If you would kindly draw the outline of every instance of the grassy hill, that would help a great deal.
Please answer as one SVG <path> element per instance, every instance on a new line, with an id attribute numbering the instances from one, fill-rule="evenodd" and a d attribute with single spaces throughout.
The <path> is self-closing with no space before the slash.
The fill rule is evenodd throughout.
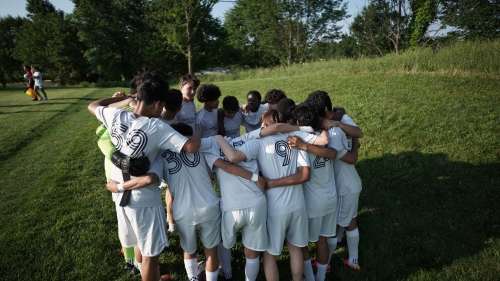
<path id="1" fill-rule="evenodd" d="M 330 93 L 334 106 L 342 106 L 363 130 L 359 160 L 356 166 L 363 183 L 358 215 L 361 271 L 353 272 L 333 266 L 326 280 L 496 280 L 500 274 L 500 140 L 500 80 L 497 69 L 475 68 L 467 71 L 391 69 L 393 57 L 389 55 L 385 60 L 386 69 L 373 70 L 361 66 L 360 60 L 316 63 L 285 69 L 261 70 L 207 77 L 202 80 L 217 84 L 225 95 L 235 95 L 243 103 L 248 90 L 257 90 L 263 94 L 274 87 L 284 90 L 289 97 L 300 103 L 312 91 L 320 89 Z M 33 102 L 17 88 L 0 89 L 0 207 L 0 263 L 2 280 L 38 279 L 46 280 L 137 280 L 122 270 L 123 259 L 119 252 L 115 211 L 111 197 L 105 186 L 103 158 L 96 145 L 95 128 L 100 124 L 85 108 L 91 101 L 112 95 L 118 88 L 47 88 L 49 101 Z M 160 260 L 172 273 L 173 280 L 186 280 L 178 237 L 170 234 L 171 247 L 164 251 Z M 233 273 L 236 280 L 244 280 L 244 259 L 241 244 L 233 250 Z M 278 260 L 282 280 L 290 280 L 287 251 Z M 347 257 L 347 249 L 343 247 L 334 253 L 336 258 Z M 383 58 L 365 61 L 384 66 Z M 485 62 L 493 59 L 487 55 L 475 55 Z M 262 268 L 258 280 L 264 280 Z"/>

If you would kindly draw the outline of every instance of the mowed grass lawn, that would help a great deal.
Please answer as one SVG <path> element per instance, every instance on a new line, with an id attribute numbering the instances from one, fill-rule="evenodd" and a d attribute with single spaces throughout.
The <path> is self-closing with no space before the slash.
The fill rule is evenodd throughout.
<path id="1" fill-rule="evenodd" d="M 290 98 L 300 103 L 311 91 L 319 89 L 329 92 L 335 106 L 342 106 L 364 131 L 357 168 L 363 182 L 358 214 L 361 272 L 337 268 L 332 260 L 332 272 L 327 274 L 327 280 L 498 280 L 500 273 L 500 79 L 494 78 L 443 76 L 431 74 L 348 74 L 329 77 L 304 76 L 222 82 L 216 82 L 225 95 L 235 95 L 243 103 L 248 90 L 259 90 L 263 96 L 271 88 L 282 88 Z M 99 123 L 87 110 L 87 105 L 94 100 L 110 96 L 119 88 L 47 88 L 49 101 L 33 102 L 18 88 L 0 89 L 0 226 L 0 280 L 138 280 L 123 270 L 123 258 L 120 254 L 114 206 L 105 184 L 102 155 L 97 148 L 95 130 Z M 171 246 L 162 253 L 160 261 L 167 266 L 174 280 L 186 280 L 178 235 L 169 235 Z M 233 274 L 236 280 L 244 280 L 244 258 L 241 244 L 233 250 Z M 281 280 L 291 280 L 286 248 L 278 259 Z M 343 247 L 335 252 L 335 258 L 347 257 L 347 249 Z M 264 280 L 262 266 L 258 280 Z"/>

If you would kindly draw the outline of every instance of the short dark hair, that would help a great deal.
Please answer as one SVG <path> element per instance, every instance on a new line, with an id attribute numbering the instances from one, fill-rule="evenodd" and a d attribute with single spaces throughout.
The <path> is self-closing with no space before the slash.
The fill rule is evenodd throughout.
<path id="1" fill-rule="evenodd" d="M 184 74 L 180 79 L 180 83 L 179 83 L 181 87 L 189 83 L 193 83 L 193 85 L 196 89 L 200 85 L 200 81 L 195 75 L 191 74 Z"/>
<path id="2" fill-rule="evenodd" d="M 167 91 L 167 101 L 165 105 L 165 110 L 167 111 L 174 112 L 182 106 L 182 93 L 180 90 L 176 89 L 170 89 L 168 90 Z"/>
<path id="3" fill-rule="evenodd" d="M 167 90 L 159 82 L 152 80 L 146 80 L 139 85 L 137 89 L 137 100 L 143 102 L 147 105 L 150 105 L 157 101 L 163 102 L 167 102 Z"/>
<path id="4" fill-rule="evenodd" d="M 293 115 L 292 112 L 295 107 L 295 102 L 291 99 L 287 98 L 283 98 L 285 99 L 282 99 L 278 102 L 277 107 L 278 112 L 281 114 L 282 121 L 286 122 L 287 121 L 291 119 L 292 119 Z"/>
<path id="5" fill-rule="evenodd" d="M 39 70 L 39 68 L 40 67 L 36 66 L 31 67 L 35 70 Z"/>
<path id="6" fill-rule="evenodd" d="M 248 92 L 246 96 L 248 98 L 249 95 L 251 94 L 257 97 L 258 97 L 259 101 L 263 101 L 262 100 L 261 94 L 258 91 L 254 90 L 252 90 Z"/>
<path id="7" fill-rule="evenodd" d="M 310 126 L 314 128 L 318 126 L 319 122 L 319 118 L 316 110 L 310 104 L 306 103 L 302 103 L 295 107 L 294 111 L 293 112 L 293 118 L 299 121 L 300 125 L 303 126 Z"/>
<path id="8" fill-rule="evenodd" d="M 168 90 L 169 89 L 169 85 L 167 81 L 159 74 L 154 72 L 145 72 L 135 76 L 130 82 L 129 85 L 130 90 L 130 94 L 134 94 L 137 93 L 137 89 L 144 81 L 149 80 L 155 81 L 161 84 L 164 88 Z"/>
<path id="9" fill-rule="evenodd" d="M 287 98 L 285 94 L 282 90 L 276 89 L 271 89 L 266 93 L 265 98 L 264 98 L 267 103 L 277 103 L 282 99 Z"/>
<path id="10" fill-rule="evenodd" d="M 237 98 L 234 96 L 225 96 L 222 103 L 224 109 L 227 111 L 235 111 L 235 112 L 239 110 L 239 104 Z"/>
<path id="11" fill-rule="evenodd" d="M 266 125 L 270 125 L 278 123 L 282 123 L 280 120 L 279 113 L 277 110 L 273 109 L 268 109 L 263 113 L 261 118 L 262 122 L 266 123 Z"/>
<path id="12" fill-rule="evenodd" d="M 172 128 L 184 136 L 192 136 L 193 132 L 193 128 L 185 123 L 177 123 L 175 124 L 170 125 Z"/>
<path id="13" fill-rule="evenodd" d="M 324 117 L 326 115 L 325 108 L 332 109 L 332 104 L 329 96 L 327 92 L 319 90 L 313 92 L 306 98 L 305 102 L 309 103 L 317 110 L 320 117 Z"/>
<path id="14" fill-rule="evenodd" d="M 220 91 L 219 87 L 213 84 L 203 84 L 198 88 L 197 93 L 197 98 L 199 102 L 205 102 L 217 100 L 221 95 L 221 91 Z"/>

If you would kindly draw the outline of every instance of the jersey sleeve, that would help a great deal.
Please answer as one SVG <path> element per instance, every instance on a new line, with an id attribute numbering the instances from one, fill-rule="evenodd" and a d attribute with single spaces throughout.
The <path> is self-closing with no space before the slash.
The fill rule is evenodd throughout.
<path id="1" fill-rule="evenodd" d="M 103 123 L 105 127 L 109 129 L 111 127 L 114 117 L 123 109 L 117 108 L 111 108 L 103 106 L 98 106 L 95 112 L 95 114 L 96 118 Z"/>
<path id="2" fill-rule="evenodd" d="M 333 127 L 335 128 L 331 128 L 328 132 L 329 138 L 329 142 L 327 146 L 328 147 L 333 148 L 337 150 L 337 154 L 336 158 L 337 160 L 343 157 L 347 151 L 348 151 L 346 146 L 343 141 L 346 137 L 345 133 L 339 128 L 337 127 Z"/>
<path id="3" fill-rule="evenodd" d="M 346 114 L 344 114 L 341 120 L 341 122 L 346 124 L 349 125 L 358 127 L 356 123 L 354 122 L 352 118 L 351 118 Z"/>
<path id="4" fill-rule="evenodd" d="M 294 135 L 300 137 L 303 141 L 307 143 L 312 144 L 316 141 L 317 137 L 316 135 L 309 133 L 298 131 L 293 131 L 295 132 L 290 132 L 291 135 Z"/>
<path id="5" fill-rule="evenodd" d="M 260 141 L 256 139 L 255 139 L 247 142 L 240 147 L 239 148 L 238 150 L 242 151 L 245 155 L 248 161 L 249 160 L 257 159 L 259 151 L 261 147 Z"/>
<path id="6" fill-rule="evenodd" d="M 164 157 L 162 157 L 162 155 L 165 151 L 163 150 L 161 151 L 159 151 L 154 161 L 150 166 L 148 173 L 155 173 L 159 178 L 159 180 L 165 180 L 166 182 L 166 175 L 164 175 Z"/>
<path id="7" fill-rule="evenodd" d="M 304 167 L 302 166 L 310 167 L 309 156 L 308 158 L 307 152 L 302 150 L 298 150 L 297 165 L 297 167 Z"/>
<path id="8" fill-rule="evenodd" d="M 188 138 L 187 138 L 176 131 L 168 125 L 161 121 L 156 120 L 156 125 L 161 133 L 159 137 L 159 149 L 168 149 L 177 153 L 180 153 L 185 143 L 187 142 Z"/>
<path id="9" fill-rule="evenodd" d="M 217 167 L 214 166 L 215 161 L 216 161 L 221 158 L 213 154 L 209 153 L 202 153 L 204 156 L 207 163 L 209 167 L 212 171 L 215 171 Z"/>

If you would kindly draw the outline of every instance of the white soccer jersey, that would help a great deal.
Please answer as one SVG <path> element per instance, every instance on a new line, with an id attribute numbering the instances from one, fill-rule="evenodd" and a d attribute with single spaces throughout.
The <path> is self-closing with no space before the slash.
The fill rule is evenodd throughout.
<path id="1" fill-rule="evenodd" d="M 44 86 L 44 82 L 42 77 L 42 73 L 38 71 L 34 72 L 33 76 L 37 76 L 38 78 L 33 77 L 35 84 L 35 86 L 43 87 Z"/>
<path id="2" fill-rule="evenodd" d="M 212 168 L 216 171 L 221 197 L 220 206 L 222 211 L 226 211 L 242 209 L 261 205 L 266 203 L 266 199 L 264 194 L 254 182 L 234 175 L 212 166 Z M 226 141 L 234 148 L 237 149 L 251 139 L 258 138 L 259 136 L 260 130 L 255 130 L 255 131 L 233 139 L 225 137 Z M 207 156 L 207 161 L 213 163 L 220 158 L 226 161 L 228 161 L 220 149 L 216 140 L 212 138 L 208 139 L 212 141 L 210 152 L 211 156 Z M 258 165 L 256 160 L 247 160 L 236 163 L 236 164 L 248 171 L 258 174 Z M 215 159 L 209 159 L 209 157 L 214 157 Z"/>
<path id="3" fill-rule="evenodd" d="M 232 138 L 236 138 L 240 136 L 240 127 L 242 124 L 243 120 L 243 116 L 240 112 L 236 112 L 235 116 L 231 119 L 231 118 L 224 117 L 224 127 L 226 132 L 226 136 Z"/>
<path id="4" fill-rule="evenodd" d="M 110 133 L 111 139 L 113 144 L 121 153 L 131 156 L 136 156 L 143 151 L 152 163 L 160 149 L 170 149 L 179 153 L 188 139 L 180 134 L 164 123 L 155 118 L 151 119 L 143 116 L 136 117 L 131 111 L 118 108 L 101 107 L 96 108 L 96 116 L 106 127 Z M 162 204 L 161 191 L 157 185 L 151 185 L 143 188 L 132 190 L 131 196 L 128 207 L 147 207 Z M 119 182 L 123 182 L 123 178 L 122 171 L 113 164 L 111 174 L 111 179 Z M 122 193 L 118 193 L 116 199 L 121 200 Z"/>
<path id="5" fill-rule="evenodd" d="M 344 162 L 340 160 L 346 153 L 352 149 L 352 138 L 346 135 L 344 131 L 337 127 L 329 129 L 330 135 L 330 141 L 328 146 L 334 148 L 338 151 L 336 159 L 333 163 L 334 168 L 335 182 L 336 187 L 338 196 L 342 196 L 361 192 L 362 186 L 361 180 L 356 170 L 354 165 Z"/>
<path id="6" fill-rule="evenodd" d="M 197 132 L 200 132 L 202 137 L 204 138 L 217 135 L 218 131 L 218 124 L 217 111 L 218 110 L 214 109 L 210 112 L 209 112 L 203 108 L 197 113 L 196 118 L 196 126 Z"/>
<path id="7" fill-rule="evenodd" d="M 302 138 L 305 142 L 310 143 L 315 142 L 316 135 L 300 132 L 292 132 L 290 133 L 279 133 L 255 140 L 250 140 L 239 148 L 246 156 L 248 160 L 256 159 L 259 164 L 259 168 L 263 175 L 271 179 L 276 179 L 285 177 L 296 173 L 298 167 L 305 166 L 309 166 L 306 152 L 290 148 L 287 141 L 288 135 L 296 135 Z M 304 197 L 301 184 L 296 185 L 279 187 L 266 190 L 266 196 L 268 204 L 268 216 L 284 215 L 298 210 L 304 206 Z"/>
<path id="8" fill-rule="evenodd" d="M 176 114 L 176 119 L 178 123 L 185 123 L 190 126 L 191 126 L 194 132 L 196 132 L 196 127 L 195 123 L 196 119 L 196 107 L 194 103 L 195 102 L 187 102 L 183 101 L 181 110 Z"/>
<path id="9" fill-rule="evenodd" d="M 312 153 L 307 153 L 309 158 L 311 174 L 309 181 L 303 183 L 303 190 L 308 216 L 310 218 L 321 217 L 335 211 L 335 205 L 331 203 L 336 199 L 336 190 L 333 165 L 334 159 L 327 159 L 316 155 Z M 333 128 L 328 131 L 329 135 L 333 132 Z"/>
<path id="10" fill-rule="evenodd" d="M 210 170 L 209 168 L 213 163 L 207 163 L 204 153 L 189 153 L 184 151 L 177 153 L 170 150 L 161 150 L 154 162 L 148 171 L 156 174 L 167 182 L 170 191 L 174 199 L 172 207 L 174 220 L 178 223 L 186 225 L 192 225 L 207 221 L 218 215 L 220 211 L 219 206 L 219 198 L 213 188 L 209 174 Z"/>
<path id="11" fill-rule="evenodd" d="M 247 134 L 248 133 L 254 130 L 261 128 L 262 122 L 262 114 L 268 109 L 268 105 L 266 104 L 261 104 L 256 112 L 252 112 L 248 109 L 246 114 L 242 113 L 241 109 L 239 112 L 241 112 L 243 116 L 244 122 L 243 122 L 246 129 Z"/>

